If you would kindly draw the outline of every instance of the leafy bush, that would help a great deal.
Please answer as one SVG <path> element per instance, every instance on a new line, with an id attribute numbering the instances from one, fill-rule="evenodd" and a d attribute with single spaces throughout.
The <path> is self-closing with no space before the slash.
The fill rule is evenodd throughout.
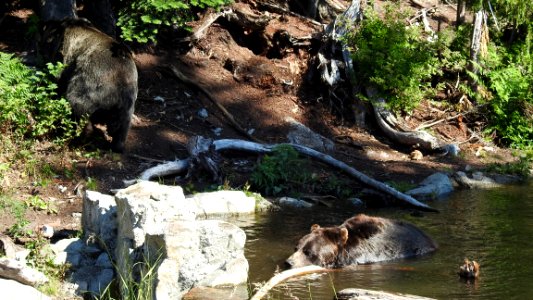
<path id="1" fill-rule="evenodd" d="M 187 0 L 183 1 L 173 0 L 136 0 L 132 1 L 123 1 L 124 7 L 119 11 L 117 24 L 122 30 L 122 38 L 127 41 L 135 41 L 139 43 L 145 43 L 154 41 L 161 28 L 182 27 L 185 23 L 194 19 L 192 8 L 198 8 L 202 9 L 210 7 L 213 8 L 218 8 L 231 2 L 231 0 Z"/>
<path id="2" fill-rule="evenodd" d="M 305 171 L 306 168 L 305 161 L 300 158 L 298 152 L 291 146 L 285 145 L 281 145 L 275 148 L 274 148 L 271 155 L 265 155 L 260 163 L 251 175 L 251 183 L 267 195 L 277 195 L 293 191 L 292 184 L 300 185 L 308 181 L 309 177 Z"/>
<path id="3" fill-rule="evenodd" d="M 406 26 L 405 22 L 406 12 L 399 9 L 399 5 L 388 5 L 383 18 L 370 9 L 365 11 L 365 17 L 358 26 L 353 26 L 354 29 L 344 36 L 344 42 L 351 51 L 356 73 L 356 81 L 362 86 L 372 86 L 378 89 L 378 96 L 385 97 L 391 109 L 397 111 L 404 110 L 409 111 L 416 107 L 430 88 L 430 78 L 439 72 L 439 62 L 436 56 L 436 43 L 429 42 L 423 39 L 422 29 L 418 26 Z"/>
<path id="4" fill-rule="evenodd" d="M 18 59 L 9 54 L 0 52 L 0 130 L 4 132 L 11 132 L 18 138 L 27 137 L 32 138 L 47 137 L 54 137 L 57 142 L 63 142 L 76 136 L 80 133 L 80 126 L 70 118 L 71 114 L 70 106 L 67 100 L 58 96 L 56 92 L 57 87 L 55 81 L 63 66 L 59 64 L 48 64 L 45 71 L 35 71 L 26 66 Z"/>
<path id="5" fill-rule="evenodd" d="M 490 91 L 485 100 L 488 105 L 488 115 L 489 122 L 486 132 L 495 132 L 502 144 L 516 148 L 533 149 L 533 60 L 525 46 L 520 45 L 509 53 L 506 47 L 490 44 L 488 56 L 480 64 L 480 74 L 475 78 L 478 82 Z"/>

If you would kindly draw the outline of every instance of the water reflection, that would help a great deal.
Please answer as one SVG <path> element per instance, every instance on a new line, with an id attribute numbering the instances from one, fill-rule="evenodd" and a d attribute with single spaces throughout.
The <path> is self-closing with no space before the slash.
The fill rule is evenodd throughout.
<path id="1" fill-rule="evenodd" d="M 275 299 L 333 299 L 334 291 L 345 288 L 354 287 L 412 294 L 441 299 L 533 299 L 533 193 L 533 181 L 527 185 L 507 187 L 503 189 L 485 191 L 481 190 L 456 192 L 450 198 L 429 204 L 442 212 L 437 214 L 428 213 L 416 218 L 408 210 L 377 210 L 363 211 L 368 214 L 407 220 L 422 228 L 439 243 L 439 250 L 434 254 L 420 258 L 356 267 L 311 277 L 306 277 L 290 281 L 276 289 L 271 296 Z M 277 212 L 255 216 L 254 220 L 239 224 L 246 232 L 248 237 L 246 255 L 250 263 L 250 282 L 262 282 L 268 280 L 278 268 L 283 268 L 283 262 L 292 252 L 299 238 L 309 232 L 310 226 L 315 223 L 325 226 L 341 224 L 344 220 L 359 212 L 347 207 Z M 477 281 L 469 282 L 460 279 L 457 274 L 459 266 L 465 257 L 477 260 L 481 265 L 481 276 Z"/>

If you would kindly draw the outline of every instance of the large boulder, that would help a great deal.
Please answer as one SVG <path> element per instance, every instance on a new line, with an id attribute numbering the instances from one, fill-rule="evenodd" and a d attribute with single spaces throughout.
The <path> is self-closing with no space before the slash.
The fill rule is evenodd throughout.
<path id="1" fill-rule="evenodd" d="M 214 287 L 219 286 L 233 286 L 245 284 L 247 280 L 248 268 L 248 263 L 244 256 L 244 246 L 246 238 L 244 231 L 232 224 L 226 222 L 214 220 L 196 221 L 183 221 L 177 220 L 169 223 L 163 235 L 147 235 L 144 247 L 144 254 L 153 260 L 147 265 L 159 265 L 157 269 L 157 278 L 154 289 L 156 299 L 181 299 L 185 293 L 194 286 Z"/>
<path id="2" fill-rule="evenodd" d="M 161 185 L 153 182 L 141 182 L 118 192 L 115 196 L 118 217 L 117 244 L 115 251 L 117 271 L 122 280 L 138 280 L 143 277 L 143 267 L 156 268 L 155 293 L 157 299 L 180 299 L 193 286 L 237 285 L 247 281 L 248 264 L 244 256 L 245 233 L 238 227 L 226 222 L 210 220 L 197 221 L 195 217 L 223 213 L 227 214 L 253 211 L 255 200 L 236 193 L 217 193 L 220 197 L 209 197 L 205 195 L 198 195 L 197 197 L 185 198 L 181 187 Z"/>

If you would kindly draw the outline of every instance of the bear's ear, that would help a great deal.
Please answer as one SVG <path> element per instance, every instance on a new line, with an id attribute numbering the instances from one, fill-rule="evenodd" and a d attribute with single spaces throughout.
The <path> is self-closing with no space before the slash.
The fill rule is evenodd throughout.
<path id="1" fill-rule="evenodd" d="M 345 228 L 340 228 L 340 234 L 341 242 L 343 246 L 345 245 L 348 239 L 348 230 Z"/>
<path id="2" fill-rule="evenodd" d="M 317 224 L 315 224 L 311 226 L 311 232 L 315 231 L 316 230 L 320 229 L 320 226 Z"/>

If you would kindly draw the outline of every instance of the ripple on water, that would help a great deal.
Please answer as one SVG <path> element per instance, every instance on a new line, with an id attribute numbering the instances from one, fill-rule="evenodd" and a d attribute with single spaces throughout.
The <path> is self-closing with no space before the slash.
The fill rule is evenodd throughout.
<path id="1" fill-rule="evenodd" d="M 440 248 L 436 253 L 421 258 L 355 267 L 312 277 L 305 277 L 292 280 L 277 287 L 272 295 L 272 299 L 333 299 L 334 291 L 354 287 L 412 294 L 443 299 L 533 299 L 533 246 L 533 181 L 525 185 L 508 187 L 496 190 L 457 191 L 447 199 L 429 203 L 441 211 L 437 214 L 428 213 L 421 217 L 413 217 L 407 210 L 385 210 L 365 211 L 369 214 L 407 220 L 422 228 L 438 242 Z M 292 252 L 299 238 L 309 232 L 310 226 L 315 223 L 325 226 L 338 225 L 356 212 L 347 209 L 335 210 L 322 208 L 314 210 L 302 210 L 290 212 L 273 212 L 257 216 L 254 221 L 244 226 L 248 238 L 246 255 L 250 263 L 250 282 L 263 282 L 269 279 L 277 269 L 283 268 L 283 262 Z M 464 257 L 476 260 L 481 264 L 481 277 L 472 283 L 461 280 L 456 273 Z"/>

